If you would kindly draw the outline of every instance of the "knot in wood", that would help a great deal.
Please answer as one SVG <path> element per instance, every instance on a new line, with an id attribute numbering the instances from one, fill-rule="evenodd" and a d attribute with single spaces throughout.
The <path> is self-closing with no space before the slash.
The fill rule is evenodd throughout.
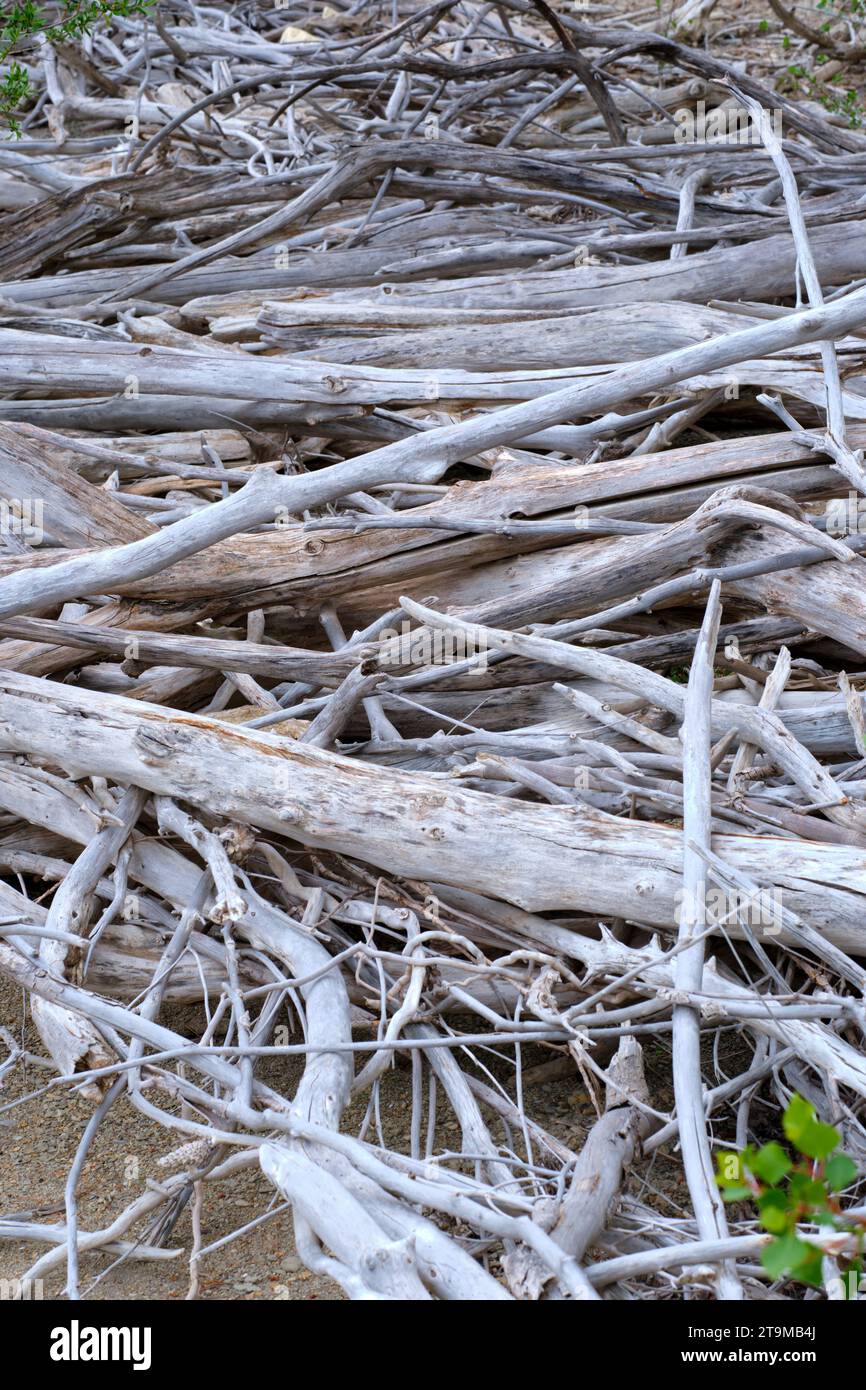
<path id="1" fill-rule="evenodd" d="M 144 764 L 157 764 L 177 755 L 186 741 L 180 731 L 154 726 L 141 726 L 135 731 L 134 744 Z"/>

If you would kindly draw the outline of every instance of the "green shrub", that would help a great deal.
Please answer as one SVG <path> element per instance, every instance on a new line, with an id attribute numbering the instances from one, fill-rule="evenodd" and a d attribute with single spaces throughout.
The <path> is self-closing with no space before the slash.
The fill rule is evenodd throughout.
<path id="1" fill-rule="evenodd" d="M 787 1276 L 807 1285 L 820 1286 L 822 1275 L 821 1251 L 798 1235 L 798 1226 L 805 1222 L 856 1236 L 856 1254 L 840 1267 L 846 1297 L 856 1296 L 863 1269 L 864 1222 L 846 1216 L 837 1196 L 857 1178 L 857 1168 L 850 1156 L 838 1151 L 840 1136 L 835 1128 L 818 1120 L 813 1105 L 794 1093 L 783 1115 L 784 1135 L 800 1158 L 793 1158 L 781 1144 L 773 1141 L 759 1148 L 750 1145 L 741 1152 L 726 1151 L 717 1154 L 717 1181 L 726 1202 L 753 1201 L 757 1206 L 759 1223 L 774 1237 L 764 1248 L 760 1260 L 773 1280 Z"/>
<path id="2" fill-rule="evenodd" d="M 156 0 L 59 0 L 55 3 L 39 3 L 35 0 L 23 0 L 23 3 L 5 4 L 0 10 L 0 116 L 15 134 L 19 129 L 18 118 L 31 94 L 28 70 L 17 60 L 23 53 L 34 48 L 37 36 L 41 35 L 50 41 L 62 43 L 81 40 L 97 23 L 119 16 L 144 14 Z"/>

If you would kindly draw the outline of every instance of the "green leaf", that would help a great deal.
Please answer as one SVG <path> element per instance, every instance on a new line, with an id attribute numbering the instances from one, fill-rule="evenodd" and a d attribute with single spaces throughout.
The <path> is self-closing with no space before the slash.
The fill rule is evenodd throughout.
<path id="1" fill-rule="evenodd" d="M 759 1149 L 752 1160 L 751 1165 L 753 1172 L 763 1181 L 774 1187 L 791 1169 L 792 1165 L 787 1154 L 778 1143 L 770 1142 Z"/>
<path id="2" fill-rule="evenodd" d="M 807 1125 L 815 1120 L 815 1111 L 813 1106 L 799 1094 L 793 1093 L 783 1115 L 783 1127 L 785 1135 L 789 1141 L 796 1144 Z"/>
<path id="3" fill-rule="evenodd" d="M 783 1126 L 786 1137 L 806 1156 L 815 1159 L 826 1158 L 838 1145 L 840 1136 L 835 1128 L 817 1120 L 815 1110 L 811 1103 L 795 1093 L 791 1098 L 783 1116 Z"/>
<path id="4" fill-rule="evenodd" d="M 825 1207 L 827 1202 L 827 1193 L 825 1185 L 822 1181 L 812 1178 L 810 1174 L 797 1171 L 790 1176 L 788 1189 L 792 1202 L 811 1207 Z"/>
<path id="5" fill-rule="evenodd" d="M 750 1199 L 753 1195 L 752 1189 L 745 1184 L 724 1184 L 720 1183 L 724 1202 L 736 1202 Z"/>
<path id="6" fill-rule="evenodd" d="M 799 1281 L 815 1287 L 820 1287 L 823 1282 L 823 1269 L 821 1252 L 815 1247 L 809 1247 L 811 1251 L 811 1256 L 796 1268 L 795 1276 Z"/>
<path id="7" fill-rule="evenodd" d="M 829 1227 L 838 1230 L 848 1230 L 845 1226 L 834 1213 L 828 1210 L 812 1212 L 812 1218 L 816 1224 Z"/>
<path id="8" fill-rule="evenodd" d="M 835 1192 L 842 1191 L 853 1183 L 857 1175 L 857 1166 L 847 1154 L 840 1153 L 829 1159 L 824 1169 L 825 1178 L 831 1190 Z"/>
<path id="9" fill-rule="evenodd" d="M 812 1159 L 822 1159 L 828 1157 L 838 1146 L 840 1139 L 840 1134 L 833 1126 L 817 1121 L 812 1121 L 804 1130 L 797 1141 L 797 1145 L 801 1152 Z"/>
<path id="10" fill-rule="evenodd" d="M 774 1240 L 761 1253 L 761 1263 L 772 1279 L 777 1279 L 788 1273 L 795 1273 L 812 1262 L 814 1254 L 814 1248 L 791 1233 Z"/>
<path id="11" fill-rule="evenodd" d="M 760 1224 L 767 1230 L 773 1234 L 780 1235 L 787 1230 L 793 1223 L 793 1215 L 791 1211 L 787 1194 L 779 1189 L 767 1189 L 757 1200 Z"/>

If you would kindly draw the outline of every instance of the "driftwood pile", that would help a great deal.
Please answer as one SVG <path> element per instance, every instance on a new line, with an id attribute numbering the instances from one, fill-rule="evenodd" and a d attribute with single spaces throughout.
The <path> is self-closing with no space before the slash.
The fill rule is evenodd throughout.
<path id="1" fill-rule="evenodd" d="M 208 1189 L 257 1164 L 276 1188 L 271 1213 L 291 1205 L 300 1258 L 359 1299 L 797 1298 L 760 1266 L 764 1234 L 747 1206 L 725 1214 L 713 1176 L 713 1147 L 779 1136 L 779 1111 L 797 1090 L 866 1158 L 866 725 L 860 692 L 866 673 L 866 287 L 866 136 L 766 89 L 743 69 L 661 35 L 522 0 L 207 9 L 178 0 L 64 51 L 44 44 L 31 61 L 39 96 L 18 140 L 0 148 L 0 871 L 0 972 L 24 988 L 57 1081 L 94 1102 L 57 1221 L 5 1219 L 0 1234 L 45 1246 L 23 1278 L 65 1265 L 70 1299 L 88 1291 L 82 1251 L 145 1259 L 185 1246 L 197 1296 Z M 93 1137 L 110 1106 L 130 1106 L 166 1126 L 167 1170 L 99 1231 L 82 1228 L 75 1195 Z M 594 1100 L 598 1114 L 580 1151 L 545 1125 L 544 1090 L 568 1076 Z M 382 1136 L 379 1096 L 397 1067 L 408 1077 L 403 1142 Z M 647 1165 L 661 1147 L 685 1173 L 677 1205 L 660 1198 Z M 262 1080 L 263 1058 L 304 1058 L 297 1090 Z M 172 1029 L 172 1004 L 201 1005 L 198 1036 Z M 458 1151 L 444 1147 L 437 1121 L 444 1102 L 461 1127 Z M 737 1041 L 743 1061 L 732 1076 L 720 1067 L 719 1040 Z M 831 1264 L 846 1240 L 807 1228 Z M 28 1056 L 4 1028 L 5 1075 Z M 368 1107 L 360 1133 L 343 1112 L 359 1096 Z"/>

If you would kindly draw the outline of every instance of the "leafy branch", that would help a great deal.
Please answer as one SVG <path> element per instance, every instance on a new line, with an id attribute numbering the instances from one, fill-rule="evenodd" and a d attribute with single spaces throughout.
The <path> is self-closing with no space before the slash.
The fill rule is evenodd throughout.
<path id="1" fill-rule="evenodd" d="M 837 1151 L 840 1139 L 839 1130 L 818 1120 L 813 1105 L 794 1093 L 782 1117 L 785 1136 L 800 1157 L 795 1160 L 781 1144 L 773 1141 L 759 1148 L 748 1146 L 740 1152 L 726 1151 L 717 1155 L 717 1181 L 726 1202 L 755 1201 L 760 1225 L 774 1237 L 761 1254 L 762 1265 L 773 1280 L 787 1276 L 810 1286 L 819 1286 L 822 1278 L 822 1250 L 799 1236 L 798 1227 L 803 1223 L 815 1224 L 856 1237 L 856 1255 L 841 1268 L 846 1298 L 858 1287 L 863 1271 L 863 1246 L 866 1224 L 844 1213 L 838 1197 L 857 1178 L 857 1167 L 848 1155 Z"/>
<path id="2" fill-rule="evenodd" d="M 0 116 L 14 133 L 19 133 L 18 116 L 32 94 L 28 70 L 17 59 L 40 36 L 51 42 L 79 41 L 99 23 L 114 18 L 145 14 L 156 0 L 61 0 L 57 3 L 42 4 L 34 0 L 25 0 L 0 8 Z"/>

